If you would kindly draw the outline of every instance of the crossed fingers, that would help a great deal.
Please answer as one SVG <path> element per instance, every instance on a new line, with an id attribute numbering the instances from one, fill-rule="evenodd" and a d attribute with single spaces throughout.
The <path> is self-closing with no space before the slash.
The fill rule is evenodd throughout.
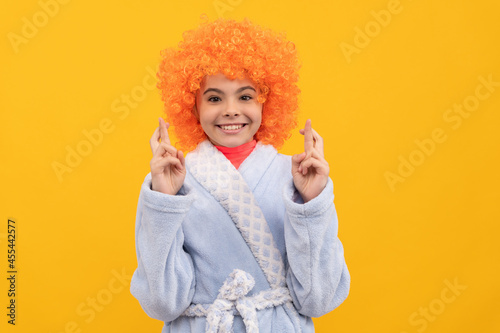
<path id="1" fill-rule="evenodd" d="M 153 163 L 169 164 L 174 165 L 177 169 L 182 170 L 183 166 L 183 159 L 182 152 L 179 151 L 173 146 L 171 144 L 168 132 L 168 128 L 170 127 L 169 123 L 165 123 L 165 121 L 161 118 L 159 118 L 159 127 L 157 127 L 150 140 L 150 145 L 154 158 Z M 167 158 L 162 162 L 158 161 L 158 157 L 162 157 Z"/>
<path id="2" fill-rule="evenodd" d="M 304 150 L 306 154 L 306 158 L 311 156 L 318 155 L 324 158 L 323 138 L 312 128 L 310 119 L 306 120 L 305 129 L 300 129 L 299 132 L 304 135 Z"/>
<path id="3" fill-rule="evenodd" d="M 298 171 L 304 175 L 308 174 L 308 170 L 311 166 L 315 168 L 324 168 L 327 163 L 324 159 L 324 155 L 323 140 L 321 136 L 312 128 L 310 118 L 306 122 L 304 129 L 300 129 L 299 132 L 304 135 L 304 153 L 301 154 L 300 163 Z"/>
<path id="4" fill-rule="evenodd" d="M 165 143 L 170 146 L 172 146 L 171 145 L 168 133 L 168 129 L 170 125 L 169 123 L 165 123 L 165 121 L 161 118 L 159 118 L 159 127 L 157 127 L 152 136 L 150 140 L 150 146 L 153 154 L 154 154 L 160 145 L 161 143 Z"/>
<path id="5" fill-rule="evenodd" d="M 175 195 L 182 186 L 186 175 L 185 160 L 182 151 L 178 150 L 173 146 L 171 144 L 168 132 L 169 125 L 161 117 L 159 120 L 159 125 L 155 130 L 150 140 L 150 146 L 153 153 L 153 157 L 150 162 L 152 181 L 152 190 L 158 191 L 166 194 Z"/>

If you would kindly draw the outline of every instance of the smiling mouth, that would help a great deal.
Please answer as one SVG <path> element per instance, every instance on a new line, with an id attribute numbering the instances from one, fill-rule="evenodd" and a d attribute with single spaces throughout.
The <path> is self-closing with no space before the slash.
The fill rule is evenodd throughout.
<path id="1" fill-rule="evenodd" d="M 234 124 L 232 125 L 216 125 L 219 127 L 224 130 L 236 130 L 240 129 L 245 126 L 247 125 L 245 124 Z"/>

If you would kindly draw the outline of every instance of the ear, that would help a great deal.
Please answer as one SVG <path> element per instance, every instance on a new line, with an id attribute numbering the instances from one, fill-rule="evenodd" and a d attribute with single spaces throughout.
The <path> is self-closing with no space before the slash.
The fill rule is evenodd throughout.
<path id="1" fill-rule="evenodd" d="M 192 112 L 194 116 L 195 116 L 199 123 L 200 120 L 199 115 L 199 113 L 195 102 L 195 105 L 193 107 Z"/>

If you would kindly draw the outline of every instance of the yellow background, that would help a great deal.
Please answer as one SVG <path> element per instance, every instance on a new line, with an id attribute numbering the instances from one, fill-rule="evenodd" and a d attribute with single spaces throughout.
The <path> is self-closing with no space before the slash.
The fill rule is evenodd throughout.
<path id="1" fill-rule="evenodd" d="M 149 169 L 150 150 L 148 141 L 163 111 L 158 91 L 145 88 L 153 82 L 150 70 L 158 66 L 160 49 L 178 44 L 183 31 L 197 26 L 201 12 L 214 19 L 220 15 L 237 19 L 248 17 L 256 23 L 286 32 L 296 44 L 303 64 L 301 75 L 301 125 L 310 116 L 314 128 L 324 137 L 326 157 L 330 164 L 340 224 L 339 235 L 345 247 L 345 255 L 352 278 L 350 296 L 337 310 L 314 321 L 318 332 L 500 332 L 499 243 L 499 200 L 500 86 L 481 87 L 480 77 L 500 83 L 500 5 L 495 1 L 386 0 L 342 1 L 227 0 L 181 1 L 68 1 L 55 7 L 52 0 L 11 2 L 0 11 L 1 56 L 0 117 L 1 170 L 0 225 L 0 331 L 5 332 L 161 332 L 162 323 L 148 317 L 129 293 L 128 281 L 136 266 L 134 242 L 134 220 L 140 186 Z M 7 325 L 7 218 L 15 219 L 17 227 L 17 326 Z M 477 88 L 483 98 L 459 125 L 444 118 L 454 104 L 473 103 Z M 68 149 L 78 149 L 87 154 L 59 179 L 53 168 L 54 162 L 66 164 Z M 446 139 L 425 155 L 414 140 L 429 142 L 435 129 L 440 129 Z M 402 161 L 411 158 L 418 165 L 390 186 L 386 173 L 398 174 Z M 297 130 L 281 152 L 289 154 L 301 152 L 303 141 Z M 101 127 L 107 132 L 91 146 L 85 134 Z M 390 8 L 395 12 L 381 25 L 372 14 Z M 121 100 L 133 93 L 138 102 L 126 108 Z M 340 46 L 357 47 L 357 51 L 347 56 Z M 52 4 L 51 15 L 44 14 L 41 3 Z M 359 32 L 368 28 L 371 37 L 363 39 Z M 40 25 L 30 31 L 26 21 Z M 450 288 L 448 284 L 458 284 L 460 289 Z"/>

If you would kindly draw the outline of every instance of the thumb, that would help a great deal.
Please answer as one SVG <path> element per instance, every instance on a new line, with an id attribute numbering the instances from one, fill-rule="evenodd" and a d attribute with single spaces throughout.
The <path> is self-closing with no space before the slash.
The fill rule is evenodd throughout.
<path id="1" fill-rule="evenodd" d="M 303 153 L 293 155 L 292 158 L 292 171 L 298 170 L 297 169 L 302 161 L 303 161 L 306 156 L 306 154 L 305 152 L 301 152 Z"/>

